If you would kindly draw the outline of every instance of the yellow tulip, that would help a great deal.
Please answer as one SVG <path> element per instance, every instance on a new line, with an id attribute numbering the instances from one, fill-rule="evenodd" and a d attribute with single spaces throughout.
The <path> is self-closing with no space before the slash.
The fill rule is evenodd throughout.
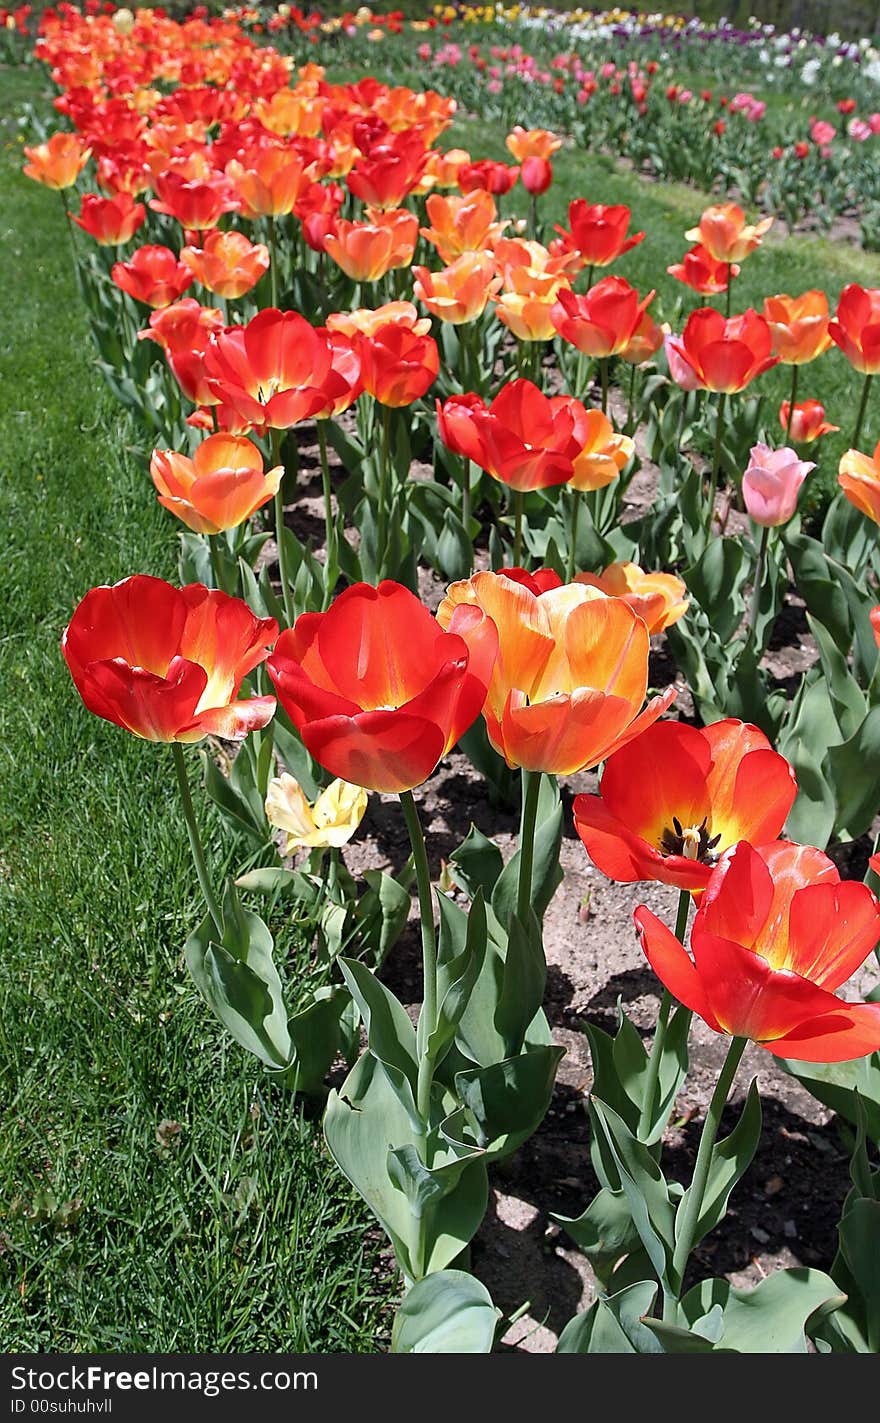
<path id="1" fill-rule="evenodd" d="M 334 780 L 311 805 L 298 782 L 290 774 L 285 773 L 270 781 L 265 804 L 266 815 L 271 825 L 287 833 L 285 854 L 289 855 L 301 848 L 338 848 L 348 843 L 355 833 L 367 809 L 368 793 L 363 788 L 339 779 Z"/>

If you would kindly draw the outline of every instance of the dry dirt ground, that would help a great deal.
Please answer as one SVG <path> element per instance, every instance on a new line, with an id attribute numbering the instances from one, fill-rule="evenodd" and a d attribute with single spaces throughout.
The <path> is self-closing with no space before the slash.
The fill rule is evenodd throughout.
<path id="1" fill-rule="evenodd" d="M 588 1123 L 584 1107 L 592 1076 L 584 1023 L 594 1023 L 613 1032 L 619 1002 L 648 1039 L 659 1004 L 659 984 L 641 953 L 633 925 L 633 910 L 643 902 L 673 924 L 678 895 L 662 885 L 614 885 L 592 866 L 573 828 L 570 806 L 574 793 L 596 789 L 596 776 L 590 773 L 563 784 L 566 819 L 560 859 L 566 875 L 544 919 L 548 977 L 545 1006 L 555 1040 L 565 1048 L 550 1109 L 540 1129 L 512 1158 L 494 1170 L 489 1212 L 472 1245 L 471 1264 L 501 1310 L 510 1315 L 528 1301 L 528 1310 L 505 1336 L 505 1344 L 520 1351 L 551 1352 L 564 1325 L 593 1298 L 593 1277 L 585 1259 L 550 1215 L 578 1216 L 599 1187 L 590 1165 Z M 836 1250 L 836 1225 L 849 1184 L 848 1153 L 832 1115 L 758 1047 L 748 1047 L 721 1130 L 730 1131 L 752 1077 L 759 1077 L 765 1126 L 753 1166 L 734 1193 L 727 1219 L 694 1253 L 693 1279 L 722 1274 L 741 1286 L 783 1265 L 829 1266 Z M 417 796 L 436 883 L 445 860 L 474 823 L 509 855 L 516 844 L 517 814 L 490 806 L 484 783 L 463 754 L 453 752 Z M 695 1018 L 691 1038 L 691 1067 L 664 1142 L 664 1168 L 671 1179 L 690 1180 L 703 1114 L 726 1050 L 726 1042 Z M 373 796 L 357 837 L 343 854 L 352 874 L 372 867 L 399 870 L 410 850 L 397 798 Z M 816 655 L 799 600 L 791 595 L 772 639 L 767 665 L 779 683 L 794 684 Z M 324 528 L 316 450 L 304 438 L 296 502 L 287 513 L 290 524 L 320 555 Z M 405 1005 L 420 1001 L 420 952 L 416 910 L 382 974 Z M 654 639 L 650 683 L 656 689 L 675 679 L 679 684 L 678 715 L 690 717 L 693 705 L 661 639 Z M 832 849 L 845 876 L 863 878 L 870 847 L 867 840 Z M 627 492 L 633 509 L 650 504 L 656 474 L 646 462 Z M 435 608 L 444 588 L 429 570 L 421 570 L 420 593 Z M 866 992 L 878 975 L 867 970 L 857 988 Z"/>

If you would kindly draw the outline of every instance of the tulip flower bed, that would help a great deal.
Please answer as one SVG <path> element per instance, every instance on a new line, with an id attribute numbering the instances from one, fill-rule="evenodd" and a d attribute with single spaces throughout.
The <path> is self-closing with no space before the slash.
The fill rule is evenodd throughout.
<path id="1" fill-rule="evenodd" d="M 880 280 L 841 280 L 831 300 L 773 240 L 773 224 L 723 200 L 678 220 L 675 262 L 657 263 L 666 290 L 690 289 L 690 311 L 623 275 L 654 259 L 629 204 L 594 204 L 577 160 L 547 128 L 502 132 L 509 162 L 484 156 L 492 135 L 459 124 L 447 94 L 389 87 L 373 74 L 344 82 L 249 39 L 233 18 L 174 23 L 153 10 L 87 18 L 65 7 L 45 17 L 36 55 L 50 67 L 63 124 L 26 147 L 25 175 L 61 195 L 76 275 L 104 379 L 148 442 L 143 460 L 168 529 L 164 554 L 73 592 L 60 649 L 101 748 L 129 740 L 128 777 L 145 782 L 162 766 L 180 799 L 175 861 L 188 840 L 198 897 L 177 946 L 204 1006 L 285 1113 L 319 1112 L 341 1201 L 348 1184 L 376 1219 L 395 1272 L 393 1350 L 489 1352 L 497 1340 L 574 1352 L 875 1352 L 878 1326 L 870 1261 L 880 1239 L 880 1003 L 873 1000 L 880 907 L 866 882 L 880 811 L 878 708 L 880 457 L 871 382 L 880 365 Z M 537 1272 L 528 1228 L 508 1268 L 499 1231 L 537 1221 L 560 1233 L 551 1263 Z M 786 262 L 786 291 L 761 277 Z M 178 573 L 167 569 L 177 520 Z M 844 1136 L 822 1132 L 834 1111 Z"/>

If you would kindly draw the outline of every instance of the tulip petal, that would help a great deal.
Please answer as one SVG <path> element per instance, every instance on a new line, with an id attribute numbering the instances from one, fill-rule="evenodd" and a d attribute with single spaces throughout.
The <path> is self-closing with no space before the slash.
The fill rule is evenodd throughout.
<path id="1" fill-rule="evenodd" d="M 352 717 L 333 716 L 321 721 L 309 722 L 301 728 L 302 740 L 312 755 L 335 776 L 373 791 L 398 793 L 423 783 L 433 772 L 445 749 L 444 733 L 436 723 L 398 711 L 374 710 Z"/>
<path id="2" fill-rule="evenodd" d="M 633 914 L 640 937 L 642 948 L 654 972 L 668 990 L 679 1002 L 699 1015 L 716 1031 L 721 1031 L 715 1018 L 694 964 L 681 943 L 662 921 L 645 906 L 639 906 Z"/>
<path id="3" fill-rule="evenodd" d="M 773 1055 L 805 1062 L 830 1063 L 848 1061 L 868 1055 L 880 1049 L 880 1004 L 846 1004 L 834 999 L 838 1006 L 836 1011 L 807 1020 L 781 1038 L 760 1045 Z"/>
<path id="4" fill-rule="evenodd" d="M 712 871 L 712 866 L 677 855 L 665 856 L 614 816 L 602 796 L 581 794 L 575 798 L 573 808 L 575 828 L 594 864 L 609 878 L 618 882 L 659 881 L 687 890 L 703 889 Z"/>

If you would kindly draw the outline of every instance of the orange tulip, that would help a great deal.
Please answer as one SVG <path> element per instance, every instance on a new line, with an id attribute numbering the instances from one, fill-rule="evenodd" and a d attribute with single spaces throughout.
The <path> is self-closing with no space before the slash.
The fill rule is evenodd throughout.
<path id="1" fill-rule="evenodd" d="M 211 535 L 237 527 L 275 495 L 284 473 L 283 465 L 264 472 L 262 454 L 249 439 L 221 433 L 209 437 L 198 446 L 192 459 L 173 451 L 154 450 L 150 461 L 150 473 L 159 496 L 159 502 L 196 533 Z"/>
<path id="2" fill-rule="evenodd" d="M 875 523 L 880 524 L 880 442 L 878 442 L 872 457 L 855 449 L 848 450 L 840 459 L 838 482 L 850 502 Z"/>
<path id="3" fill-rule="evenodd" d="M 576 582 L 597 588 L 607 595 L 619 598 L 627 603 L 644 621 L 650 635 L 658 634 L 679 620 L 685 613 L 689 603 L 684 582 L 673 574 L 644 572 L 636 563 L 623 562 L 610 564 L 602 574 L 578 573 L 575 577 Z"/>
<path id="4" fill-rule="evenodd" d="M 562 147 L 562 139 L 551 132 L 544 129 L 525 130 L 521 125 L 516 125 L 505 139 L 506 146 L 516 161 L 521 164 L 532 158 L 548 160 Z"/>
<path id="5" fill-rule="evenodd" d="M 460 197 L 431 194 L 426 201 L 426 211 L 432 227 L 421 229 L 421 234 L 435 247 L 444 262 L 450 263 L 463 253 L 483 250 L 492 247 L 509 223 L 498 221 L 495 201 L 491 194 L 480 189 Z"/>
<path id="6" fill-rule="evenodd" d="M 560 289 L 552 318 L 554 329 L 567 341 L 580 351 L 593 357 L 603 358 L 621 353 L 631 344 L 641 328 L 646 308 L 653 298 L 653 290 L 641 301 L 638 293 L 624 278 L 609 275 L 583 295 Z"/>
<path id="7" fill-rule="evenodd" d="M 322 97 L 302 93 L 289 89 L 282 89 L 255 105 L 253 112 L 264 128 L 277 135 L 284 137 L 295 135 L 302 137 L 316 137 L 321 131 L 323 110 L 325 101 Z"/>
<path id="8" fill-rule="evenodd" d="M 490 741 L 510 766 L 563 775 L 592 768 L 655 722 L 675 698 L 672 686 L 642 709 L 647 687 L 649 638 L 645 624 L 625 603 L 580 584 L 563 585 L 538 594 L 504 574 L 482 572 L 451 586 L 436 615 L 441 627 L 449 626 L 456 608 L 463 604 L 477 606 L 497 625 L 499 648 L 483 712 Z"/>
<path id="9" fill-rule="evenodd" d="M 226 174 L 231 179 L 240 202 L 242 215 L 250 220 L 262 216 L 282 216 L 290 213 L 301 196 L 320 175 L 317 164 L 308 162 L 296 151 L 280 148 L 259 149 L 248 155 L 244 162 L 233 158 L 226 166 Z"/>
<path id="10" fill-rule="evenodd" d="M 735 203 L 726 203 L 708 207 L 703 213 L 698 226 L 687 231 L 685 235 L 689 241 L 701 244 L 716 261 L 727 263 L 740 263 L 761 245 L 764 236 L 774 222 L 773 216 L 760 220 L 756 225 L 747 225 L 743 210 Z"/>
<path id="11" fill-rule="evenodd" d="M 202 248 L 191 246 L 184 247 L 181 252 L 181 260 L 206 289 L 228 299 L 236 299 L 252 289 L 269 268 L 269 252 L 264 244 L 252 244 L 244 234 L 236 231 L 222 231 L 214 230 L 206 234 Z"/>
<path id="12" fill-rule="evenodd" d="M 668 267 L 666 272 L 701 295 L 716 295 L 726 291 L 731 277 L 737 277 L 741 271 L 739 265 L 720 262 L 711 255 L 701 244 L 697 244 L 684 255 L 682 262 Z"/>
<path id="13" fill-rule="evenodd" d="M 840 427 L 829 423 L 825 419 L 824 406 L 818 400 L 807 400 L 795 404 L 790 427 L 790 438 L 796 443 L 809 443 L 826 434 L 837 431 Z M 780 424 L 784 431 L 789 429 L 789 417 L 791 406 L 789 401 L 783 401 L 780 406 L 779 415 Z"/>
<path id="14" fill-rule="evenodd" d="M 538 298 L 518 293 L 503 293 L 495 298 L 497 316 L 509 329 L 518 341 L 548 341 L 557 333 L 552 318 L 556 297 Z"/>
<path id="15" fill-rule="evenodd" d="M 471 154 L 465 150 L 456 148 L 443 152 L 433 149 L 428 155 L 428 159 L 420 182 L 412 191 L 416 193 L 428 192 L 434 189 L 453 189 L 458 187 L 458 176 L 461 168 L 471 163 Z"/>
<path id="16" fill-rule="evenodd" d="M 741 315 L 726 319 L 716 309 L 706 307 L 694 311 L 686 322 L 682 338 L 670 338 L 669 347 L 693 374 L 699 388 L 728 393 L 741 391 L 756 377 L 777 363 L 778 358 L 772 354 L 772 338 L 769 326 L 765 319 L 751 308 Z"/>
<path id="17" fill-rule="evenodd" d="M 842 289 L 835 318 L 829 324 L 829 332 L 832 339 L 856 371 L 866 375 L 872 375 L 880 372 L 880 288 L 863 288 L 856 284 L 851 284 Z"/>
<path id="18" fill-rule="evenodd" d="M 324 241 L 324 249 L 342 270 L 355 281 L 376 281 L 392 270 L 408 266 L 412 262 L 419 233 L 418 217 L 404 208 L 382 212 L 368 209 L 369 222 L 350 222 L 340 218 Z"/>
<path id="19" fill-rule="evenodd" d="M 669 328 L 657 324 L 648 312 L 644 311 L 638 324 L 627 343 L 618 353 L 621 359 L 632 365 L 639 365 L 651 358 L 663 344 Z"/>
<path id="20" fill-rule="evenodd" d="M 571 255 L 555 256 L 547 248 L 537 241 L 501 238 L 495 243 L 494 254 L 498 269 L 502 275 L 505 288 L 515 293 L 529 296 L 542 301 L 552 299 L 562 286 L 569 286 L 573 268 Z"/>
<path id="21" fill-rule="evenodd" d="M 374 309 L 362 308 L 346 312 L 330 314 L 327 318 L 328 330 L 353 338 L 360 334 L 371 338 L 382 327 L 392 324 L 404 327 L 417 336 L 427 335 L 431 329 L 431 318 L 420 318 L 413 303 L 405 301 L 395 301 Z"/>
<path id="22" fill-rule="evenodd" d="M 441 272 L 432 272 L 420 265 L 413 268 L 415 297 L 435 316 L 452 324 L 460 324 L 472 321 L 482 314 L 489 299 L 500 290 L 503 278 L 495 276 L 495 260 L 489 251 L 463 254 Z"/>
<path id="23" fill-rule="evenodd" d="M 24 165 L 23 171 L 26 176 L 53 190 L 61 190 L 72 187 L 91 155 L 91 150 L 77 134 L 60 132 L 54 134 L 43 144 L 33 147 L 24 147 L 24 153 L 29 162 Z"/>
<path id="24" fill-rule="evenodd" d="M 774 351 L 782 364 L 799 365 L 812 361 L 829 349 L 832 343 L 828 330 L 829 316 L 827 297 L 822 290 L 810 290 L 795 298 L 784 294 L 765 298 L 763 315 L 770 326 Z"/>

